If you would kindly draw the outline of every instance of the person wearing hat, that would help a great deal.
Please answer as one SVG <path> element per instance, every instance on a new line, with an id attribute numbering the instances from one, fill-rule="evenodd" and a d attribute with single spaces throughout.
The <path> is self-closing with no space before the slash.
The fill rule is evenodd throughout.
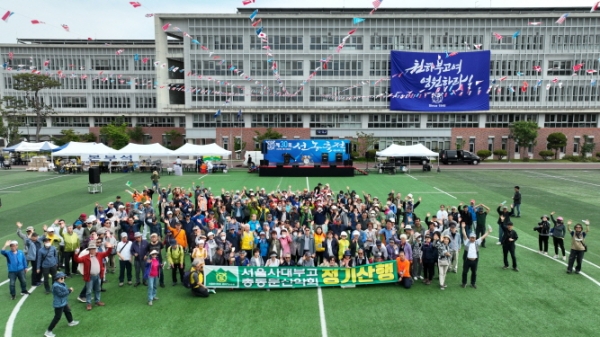
<path id="1" fill-rule="evenodd" d="M 269 246 L 269 242 L 266 237 L 266 233 L 263 231 L 261 231 L 258 238 L 255 238 L 255 252 L 258 248 L 259 254 L 260 258 L 261 257 L 263 265 L 265 265 L 264 264 L 268 258 Z"/>
<path id="2" fill-rule="evenodd" d="M 372 253 L 375 257 L 376 254 L 381 254 L 383 260 L 388 260 L 388 251 L 386 246 L 381 240 L 377 240 L 376 239 L 375 244 L 372 248 Z"/>
<path id="3" fill-rule="evenodd" d="M 423 279 L 422 273 L 423 269 L 422 260 L 422 237 L 421 233 L 414 233 L 414 239 L 411 245 L 412 252 L 412 256 L 411 271 L 410 273 L 416 282 L 418 278 Z"/>
<path id="4" fill-rule="evenodd" d="M 171 227 L 170 223 L 166 223 L 166 226 L 168 230 L 172 232 L 173 237 L 181 247 L 185 250 L 187 247 L 187 236 L 185 231 L 182 227 L 182 224 L 178 221 L 176 222 L 175 223 L 175 227 Z"/>
<path id="5" fill-rule="evenodd" d="M 77 265 L 74 263 L 73 258 L 75 249 L 79 248 L 81 244 L 79 237 L 75 232 L 72 225 L 66 226 L 63 221 L 60 225 L 59 235 L 62 237 L 64 244 L 64 249 L 62 255 L 62 264 L 67 277 L 70 277 L 71 273 L 76 273 L 77 269 Z"/>
<path id="6" fill-rule="evenodd" d="M 343 256 L 340 260 L 339 268 L 340 267 L 346 268 L 350 268 L 354 267 L 354 260 L 350 251 L 351 250 L 347 250 L 343 253 Z"/>
<path id="7" fill-rule="evenodd" d="M 448 235 L 443 234 L 440 240 L 434 244 L 437 250 L 438 255 L 438 259 L 437 263 L 438 265 L 439 279 L 440 289 L 444 291 L 447 286 L 445 282 L 446 277 L 449 267 L 452 263 L 452 258 L 454 250 L 450 246 L 451 239 Z"/>
<path id="8" fill-rule="evenodd" d="M 66 274 L 60 272 L 55 275 L 52 289 L 53 299 L 54 317 L 49 326 L 44 334 L 47 337 L 53 337 L 56 335 L 52 332 L 60 320 L 63 313 L 68 322 L 68 326 L 72 327 L 78 325 L 80 322 L 73 319 L 70 307 L 68 303 L 68 295 L 73 292 L 73 288 L 70 288 L 66 285 L 65 280 Z"/>
<path id="9" fill-rule="evenodd" d="M 55 222 L 50 226 L 44 225 L 43 228 L 45 234 L 42 237 L 42 242 L 45 237 L 46 237 L 50 238 L 51 242 L 51 243 L 57 250 L 57 252 L 60 248 L 61 244 L 63 240 L 61 236 L 57 233 L 60 228 L 60 223 L 64 223 L 64 220 L 55 220 Z"/>
<path id="10" fill-rule="evenodd" d="M 24 252 L 18 249 L 18 242 L 13 240 L 7 240 L 0 253 L 7 258 L 7 262 L 8 274 L 10 282 L 9 287 L 12 300 L 14 300 L 16 295 L 15 289 L 16 279 L 18 279 L 21 287 L 21 295 L 30 295 L 26 288 L 26 283 L 25 274 L 27 270 L 27 261 Z M 5 248 L 10 247 L 10 250 Z"/>
<path id="11" fill-rule="evenodd" d="M 125 273 L 127 273 L 127 280 L 129 285 L 133 284 L 132 283 L 132 273 L 131 254 L 131 250 L 132 242 L 128 240 L 127 233 L 121 233 L 121 240 L 116 246 L 116 253 L 119 259 L 119 270 L 120 268 L 119 277 L 119 287 L 123 286 L 125 278 Z"/>
<path id="12" fill-rule="evenodd" d="M 279 267 L 280 263 L 279 259 L 277 257 L 278 255 L 274 252 L 270 254 L 270 257 L 265 264 L 266 267 Z"/>
<path id="13" fill-rule="evenodd" d="M 509 265 L 507 256 L 509 252 L 512 260 L 512 267 L 514 271 L 520 271 L 517 267 L 517 262 L 515 254 L 515 249 L 516 245 L 515 243 L 518 239 L 518 234 L 514 229 L 513 222 L 509 222 L 502 227 L 504 232 L 502 238 L 503 236 L 502 244 L 504 261 L 504 265 L 503 269 L 508 269 Z"/>
<path id="14" fill-rule="evenodd" d="M 514 210 L 513 205 L 510 205 L 510 212 L 507 205 L 501 204 L 500 204 L 497 209 L 497 212 L 499 216 L 497 223 L 499 228 L 499 232 L 497 245 L 501 245 L 502 241 L 503 233 L 504 232 L 503 227 L 505 227 L 508 222 L 510 222 L 510 217 L 515 215 L 514 214 Z"/>
<path id="15" fill-rule="evenodd" d="M 94 293 L 94 301 L 98 307 L 106 305 L 101 300 L 101 278 L 104 273 L 104 265 L 103 260 L 110 255 L 113 247 L 108 243 L 104 244 L 107 250 L 103 252 L 97 252 L 97 246 L 95 240 L 90 240 L 90 241 L 86 250 L 86 254 L 80 254 L 80 250 L 76 248 L 75 255 L 75 262 L 83 264 L 83 279 L 86 284 L 86 301 L 87 305 L 86 308 L 88 311 L 92 310 L 92 290 Z"/>
<path id="16" fill-rule="evenodd" d="M 142 238 L 142 234 L 139 232 L 135 232 L 134 235 L 134 242 L 133 240 L 130 250 L 132 256 L 133 254 L 133 261 L 135 272 L 135 277 L 136 281 L 133 287 L 136 287 L 140 285 L 143 280 L 143 285 L 147 285 L 144 279 L 140 280 L 140 276 L 143 272 L 143 267 L 147 257 L 148 246 L 148 242 Z"/>
<path id="17" fill-rule="evenodd" d="M 340 238 L 338 241 L 338 257 L 341 261 L 346 251 L 349 250 L 350 245 L 350 241 L 348 240 L 348 236 L 347 232 L 343 231 L 341 234 Z"/>
<path id="18" fill-rule="evenodd" d="M 149 256 L 146 261 L 144 275 L 144 279 L 147 280 L 148 286 L 147 297 L 148 305 L 152 306 L 154 301 L 158 300 L 157 293 L 157 289 L 159 280 L 159 276 L 162 272 L 162 265 L 158 259 L 159 252 L 156 250 L 152 250 L 149 254 Z"/>
<path id="19" fill-rule="evenodd" d="M 42 273 L 44 280 L 43 282 L 46 294 L 50 294 L 51 290 L 50 284 L 51 276 L 53 277 L 57 274 L 58 260 L 58 253 L 57 249 L 53 246 L 49 237 L 43 237 L 43 245 L 37 254 L 37 272 Z"/>
<path id="20" fill-rule="evenodd" d="M 37 253 L 42 246 L 42 243 L 38 239 L 38 234 L 34 230 L 32 226 L 26 227 L 26 234 L 21 233 L 22 223 L 17 222 L 17 235 L 24 240 L 25 247 L 24 252 L 26 256 L 26 260 L 31 264 L 32 276 L 32 285 L 38 286 L 41 285 L 41 274 L 37 272 Z"/>
<path id="21" fill-rule="evenodd" d="M 250 262 L 245 251 L 243 250 L 241 251 L 240 251 L 239 255 L 234 258 L 234 265 L 237 266 L 249 266 Z M 233 256 L 233 252 L 232 251 L 231 256 Z"/>
<path id="22" fill-rule="evenodd" d="M 554 211 L 550 213 L 550 219 L 552 220 L 554 227 L 549 231 L 551 231 L 555 253 L 554 258 L 557 259 L 558 257 L 558 249 L 560 248 L 562 252 L 563 261 L 566 261 L 566 258 L 564 244 L 564 238 L 566 231 L 565 225 L 564 225 L 562 217 L 558 217 L 555 221 L 554 216 L 555 212 Z"/>
<path id="23" fill-rule="evenodd" d="M 577 265 L 575 267 L 575 274 L 580 274 L 584 255 L 587 250 L 587 246 L 585 240 L 589 232 L 589 228 L 590 224 L 589 220 L 581 220 L 586 225 L 586 229 L 584 232 L 582 224 L 578 223 L 574 226 L 574 230 L 572 232 L 571 227 L 572 222 L 570 219 L 567 223 L 567 229 L 571 236 L 572 237 L 570 254 L 568 263 L 567 268 L 567 274 L 571 274 L 576 261 Z"/>
<path id="24" fill-rule="evenodd" d="M 477 237 L 481 237 L 486 231 L 487 225 L 487 215 L 489 214 L 490 208 L 485 205 L 482 203 L 478 205 L 477 204 L 476 221 L 476 226 L 475 230 Z M 481 247 L 485 248 L 485 240 L 484 240 Z M 455 240 L 451 238 L 451 242 Z"/>
<path id="25" fill-rule="evenodd" d="M 177 241 L 172 239 L 169 246 L 166 251 L 167 257 L 167 261 L 172 271 L 172 285 L 175 286 L 177 285 L 177 272 L 179 272 L 180 278 L 183 281 L 185 266 L 185 250 Z"/>
<path id="26" fill-rule="evenodd" d="M 465 249 L 463 257 L 464 261 L 462 276 L 462 288 L 466 288 L 467 282 L 467 278 L 469 270 L 471 271 L 471 286 L 476 289 L 477 270 L 479 257 L 479 248 L 482 242 L 492 231 L 491 227 L 489 227 L 488 231 L 481 237 L 478 240 L 475 233 L 471 233 L 467 238 L 465 227 L 466 226 L 463 222 L 462 226 L 462 234 L 464 242 Z"/>
<path id="27" fill-rule="evenodd" d="M 203 272 L 204 265 L 204 261 L 200 260 L 196 260 L 192 263 L 192 267 L 190 273 L 190 279 L 191 291 L 194 296 L 198 297 L 202 297 L 204 298 L 209 297 L 209 293 L 208 289 L 204 285 L 204 270 Z"/>
<path id="28" fill-rule="evenodd" d="M 425 240 L 422 246 L 422 256 L 421 260 L 423 265 L 423 277 L 424 275 L 423 283 L 426 285 L 430 285 L 433 279 L 434 275 L 434 269 L 437 259 L 435 246 L 432 242 L 432 236 L 428 232 L 425 236 Z"/>
<path id="29" fill-rule="evenodd" d="M 162 266 L 164 264 L 161 252 L 164 247 L 163 243 L 159 240 L 159 238 L 158 234 L 154 233 L 150 235 L 150 239 L 148 243 L 148 247 L 145 255 L 148 256 L 150 251 L 154 251 L 154 250 L 158 252 L 157 258 Z M 161 272 L 159 276 L 160 285 L 161 289 L 165 287 L 164 280 L 164 273 Z"/>
<path id="30" fill-rule="evenodd" d="M 195 260 L 200 260 L 205 261 L 208 259 L 208 255 L 207 250 L 205 247 L 205 240 L 199 236 L 198 235 L 195 242 L 196 246 L 192 252 L 191 256 L 192 262 Z"/>
<path id="31" fill-rule="evenodd" d="M 537 226 L 532 229 L 538 232 L 538 236 L 539 252 L 541 254 L 548 255 L 548 244 L 550 233 L 550 224 L 548 215 L 543 215 L 540 222 L 538 222 Z"/>
<path id="32" fill-rule="evenodd" d="M 268 253 L 267 257 L 268 256 L 272 253 L 280 254 L 282 250 L 280 241 L 278 238 L 278 234 L 276 229 L 272 229 L 270 232 L 270 235 L 267 240 L 268 240 L 269 244 Z"/>

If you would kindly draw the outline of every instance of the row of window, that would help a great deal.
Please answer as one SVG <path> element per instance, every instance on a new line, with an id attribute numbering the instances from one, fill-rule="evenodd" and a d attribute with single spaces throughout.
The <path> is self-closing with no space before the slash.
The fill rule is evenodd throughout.
<path id="1" fill-rule="evenodd" d="M 123 56 L 117 55 L 112 57 L 91 57 L 89 64 L 85 58 L 71 57 L 66 56 L 42 58 L 38 57 L 15 57 L 11 60 L 7 58 L 7 66 L 17 69 L 28 69 L 32 68 L 45 71 L 56 71 L 61 70 L 66 72 L 71 71 L 89 70 L 90 68 L 97 71 L 114 70 L 129 70 L 130 60 L 133 65 L 133 70 L 138 71 L 154 71 L 154 56 L 147 55 L 129 56 Z"/>
<path id="2" fill-rule="evenodd" d="M 87 97 L 63 96 L 51 96 L 46 98 L 47 103 L 54 108 L 88 108 L 88 102 Z M 110 109 L 119 108 L 131 108 L 131 97 L 93 97 L 92 103 L 92 108 L 106 108 Z M 135 97 L 136 108 L 156 108 L 156 97 Z"/>
<path id="3" fill-rule="evenodd" d="M 111 123 L 124 122 L 130 127 L 134 126 L 131 117 L 96 117 L 72 116 L 55 116 L 51 117 L 52 127 L 90 127 L 90 122 L 93 122 L 95 126 L 99 127 L 107 125 Z M 185 117 L 138 117 L 135 126 L 150 127 L 176 127 L 176 121 L 179 120 L 179 127 L 185 127 Z M 24 116 L 19 118 L 22 126 L 35 126 L 35 118 L 30 116 Z"/>

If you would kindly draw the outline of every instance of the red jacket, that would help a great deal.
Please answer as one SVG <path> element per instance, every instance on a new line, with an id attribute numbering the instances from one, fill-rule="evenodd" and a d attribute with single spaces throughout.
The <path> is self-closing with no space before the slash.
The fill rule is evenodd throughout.
<path id="1" fill-rule="evenodd" d="M 84 267 L 83 269 L 84 271 L 83 278 L 85 282 L 89 282 L 90 280 L 91 259 L 89 254 L 80 258 L 78 253 L 74 255 L 74 259 L 76 263 L 82 263 Z M 112 248 L 110 248 L 104 252 L 97 252 L 95 256 L 98 260 L 100 267 L 100 275 L 104 275 L 104 269 L 105 269 L 103 261 L 104 258 L 110 255 Z"/>

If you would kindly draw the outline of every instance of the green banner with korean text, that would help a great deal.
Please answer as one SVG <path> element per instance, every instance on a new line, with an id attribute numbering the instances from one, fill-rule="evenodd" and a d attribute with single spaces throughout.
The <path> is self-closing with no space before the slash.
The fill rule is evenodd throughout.
<path id="1" fill-rule="evenodd" d="M 251 267 L 217 266 L 206 265 L 204 269 L 205 277 L 205 286 L 210 288 L 270 289 L 299 288 L 335 286 L 351 286 L 397 282 L 398 278 L 396 261 L 386 261 L 378 263 L 348 268 L 314 267 Z"/>

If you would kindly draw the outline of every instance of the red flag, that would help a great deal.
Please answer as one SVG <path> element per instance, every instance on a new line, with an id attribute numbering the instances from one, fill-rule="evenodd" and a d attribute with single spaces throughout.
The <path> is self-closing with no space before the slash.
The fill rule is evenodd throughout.
<path id="1" fill-rule="evenodd" d="M 45 59 L 44 64 L 45 67 L 49 66 L 50 62 L 50 60 L 46 60 Z"/>
<path id="2" fill-rule="evenodd" d="M 9 60 L 12 60 L 14 56 L 14 53 L 13 52 L 9 52 L 8 55 Z"/>
<path id="3" fill-rule="evenodd" d="M 251 24 L 252 26 L 253 27 L 257 27 L 262 21 L 262 19 L 260 19 L 255 21 Z"/>
<path id="4" fill-rule="evenodd" d="M 63 29 L 65 29 L 68 33 L 69 31 L 69 26 L 65 24 L 63 24 L 61 25 Z"/>
<path id="5" fill-rule="evenodd" d="M 541 72 L 542 69 L 541 66 L 537 65 L 533 67 L 533 71 L 534 70 L 537 72 Z"/>
<path id="6" fill-rule="evenodd" d="M 135 8 L 140 7 L 141 5 L 141 3 L 139 2 L 128 2 Z"/>
<path id="7" fill-rule="evenodd" d="M 351 35 L 357 31 L 357 29 L 353 29 L 347 33 L 349 34 L 347 35 Z"/>
<path id="8" fill-rule="evenodd" d="M 573 66 L 573 71 L 577 71 L 581 70 L 581 69 L 584 65 L 584 63 L 580 63 Z"/>
<path id="9" fill-rule="evenodd" d="M 255 3 L 255 0 L 243 0 L 242 3 L 245 6 L 250 4 Z"/>
<path id="10" fill-rule="evenodd" d="M 46 23 L 38 20 L 31 20 L 31 23 L 34 24 L 44 24 Z"/>
<path id="11" fill-rule="evenodd" d="M 500 33 L 493 32 L 494 37 L 499 41 L 503 38 L 502 35 L 498 34 Z"/>

